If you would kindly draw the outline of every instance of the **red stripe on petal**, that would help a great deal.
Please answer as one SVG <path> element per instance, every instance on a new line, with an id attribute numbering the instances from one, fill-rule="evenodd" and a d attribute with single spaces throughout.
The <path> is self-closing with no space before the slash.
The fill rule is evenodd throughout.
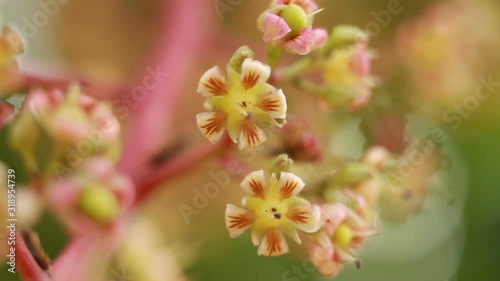
<path id="1" fill-rule="evenodd" d="M 266 255 L 270 256 L 277 255 L 281 254 L 284 250 L 282 247 L 282 242 L 283 236 L 277 231 L 270 231 L 267 236 L 267 240 Z"/>
<path id="2" fill-rule="evenodd" d="M 288 214 L 288 218 L 295 223 L 299 224 L 303 224 L 307 223 L 307 222 L 310 217 L 310 211 L 301 209 L 295 209 Z"/>
<path id="3" fill-rule="evenodd" d="M 277 110 L 280 106 L 280 100 L 275 99 L 268 97 L 263 99 L 257 103 L 257 107 L 258 107 L 265 111 L 270 112 L 276 112 Z"/>
<path id="4" fill-rule="evenodd" d="M 255 86 L 257 83 L 260 76 L 260 75 L 254 72 L 248 72 L 242 79 L 242 85 L 245 89 L 249 89 Z"/>
<path id="5" fill-rule="evenodd" d="M 207 89 L 208 87 L 209 92 L 213 94 L 214 95 L 223 95 L 227 94 L 226 83 L 223 81 L 219 79 L 214 77 L 210 77 L 207 82 L 203 84 Z"/>
<path id="6" fill-rule="evenodd" d="M 262 182 L 257 181 L 253 179 L 249 182 L 250 187 L 255 195 L 256 196 L 262 198 L 264 198 L 265 194 L 263 184 L 262 186 Z"/>
<path id="7" fill-rule="evenodd" d="M 245 121 L 242 127 L 242 131 L 243 135 L 246 139 L 249 145 L 255 145 L 259 143 L 260 143 L 259 136 L 259 134 L 257 126 L 253 121 Z"/>
<path id="8" fill-rule="evenodd" d="M 280 188 L 280 193 L 281 199 L 285 199 L 290 197 L 297 186 L 299 184 L 295 181 L 286 181 L 283 185 L 281 189 Z"/>
<path id="9" fill-rule="evenodd" d="M 223 113 L 217 113 L 212 117 L 208 119 L 206 124 L 199 127 L 205 130 L 205 135 L 210 136 L 218 133 L 225 128 L 225 126 L 227 119 L 227 114 Z"/>
<path id="10" fill-rule="evenodd" d="M 241 215 L 228 216 L 229 220 L 229 224 L 228 228 L 236 228 L 241 229 L 246 228 L 253 224 L 254 220 L 250 215 L 246 214 L 239 214 Z"/>

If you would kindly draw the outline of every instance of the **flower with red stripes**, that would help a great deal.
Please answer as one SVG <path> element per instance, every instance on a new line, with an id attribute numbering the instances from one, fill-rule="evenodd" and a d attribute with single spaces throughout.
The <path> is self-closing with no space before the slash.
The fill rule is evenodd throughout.
<path id="1" fill-rule="evenodd" d="M 246 194 L 242 201 L 243 209 L 230 204 L 227 205 L 225 220 L 227 228 L 232 238 L 239 237 L 246 229 L 251 228 L 251 234 L 253 245 L 259 245 L 258 255 L 275 256 L 284 254 L 288 252 L 288 245 L 283 234 L 287 235 L 300 244 L 301 242 L 297 230 L 309 233 L 317 231 L 320 226 L 320 207 L 314 207 L 306 200 L 297 196 L 305 186 L 304 182 L 296 175 L 282 171 L 278 177 L 274 172 L 268 182 L 263 170 L 251 172 L 243 181 L 240 186 Z"/>

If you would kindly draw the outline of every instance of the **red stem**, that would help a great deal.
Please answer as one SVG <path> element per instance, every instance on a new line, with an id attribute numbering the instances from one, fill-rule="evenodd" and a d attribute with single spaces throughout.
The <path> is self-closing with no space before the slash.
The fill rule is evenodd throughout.
<path id="1" fill-rule="evenodd" d="M 174 115 L 178 109 L 179 99 L 184 95 L 195 95 L 195 85 L 185 87 L 186 83 L 194 73 L 194 67 L 205 50 L 207 36 L 210 32 L 210 22 L 208 17 L 215 14 L 211 1 L 163 1 L 165 14 L 159 27 L 160 33 L 153 54 L 146 64 L 150 69 L 159 69 L 163 72 L 168 72 L 168 76 L 151 89 L 146 90 L 146 98 L 135 104 L 128 119 L 128 128 L 125 134 L 124 152 L 118 166 L 121 172 L 131 175 L 135 181 L 147 172 L 147 164 L 154 155 L 165 146 L 166 136 L 173 135 L 171 128 Z M 144 79 L 152 75 L 146 71 L 137 76 L 136 85 L 141 86 Z"/>
<path id="2" fill-rule="evenodd" d="M 216 144 L 214 144 L 207 142 L 179 154 L 151 172 L 148 176 L 146 176 L 142 182 L 137 184 L 137 192 L 135 202 L 135 204 L 138 204 L 148 197 L 156 188 L 162 182 L 187 170 L 203 160 L 220 152 L 227 146 L 227 141 L 222 140 Z"/>
<path id="3" fill-rule="evenodd" d="M 47 272 L 41 269 L 33 257 L 22 237 L 21 233 L 16 232 L 16 255 L 17 259 L 16 263 L 16 267 L 21 277 L 26 281 L 52 281 Z"/>

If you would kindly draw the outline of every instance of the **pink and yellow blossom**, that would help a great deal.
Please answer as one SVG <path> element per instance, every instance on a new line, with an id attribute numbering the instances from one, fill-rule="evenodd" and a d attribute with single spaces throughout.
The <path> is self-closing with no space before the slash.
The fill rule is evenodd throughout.
<path id="1" fill-rule="evenodd" d="M 328 39 L 328 34 L 326 30 L 322 28 L 312 28 L 314 14 L 318 12 L 318 6 L 314 1 L 310 0 L 293 1 L 287 0 L 277 0 L 272 2 L 271 7 L 260 16 L 258 20 L 258 28 L 263 34 L 263 38 L 264 42 L 269 44 L 275 48 L 282 48 L 291 53 L 295 53 L 301 55 L 305 55 L 324 46 Z"/>
<path id="2" fill-rule="evenodd" d="M 208 112 L 199 113 L 196 117 L 198 126 L 203 135 L 214 143 L 220 140 L 226 128 L 233 143 L 237 143 L 240 149 L 260 145 L 268 138 L 261 127 L 282 127 L 285 121 L 287 108 L 286 98 L 282 90 L 276 88 L 265 82 L 269 79 L 271 72 L 271 67 L 256 60 L 248 58 L 242 62 L 240 74 L 232 66 L 227 66 L 227 78 L 218 66 L 210 69 L 201 77 L 198 88 L 198 93 L 207 98 L 204 104 L 205 108 Z"/>
<path id="3" fill-rule="evenodd" d="M 309 251 L 312 262 L 318 270 L 321 275 L 331 277 L 338 274 L 343 264 L 351 262 L 356 264 L 357 268 L 361 265 L 357 251 L 366 239 L 368 237 L 377 233 L 372 229 L 372 225 L 364 220 L 355 212 L 346 206 L 340 203 L 330 203 L 322 206 L 321 209 L 323 226 L 322 230 L 312 236 L 313 238 L 309 244 Z"/>
<path id="4" fill-rule="evenodd" d="M 226 226 L 232 238 L 240 236 L 246 229 L 251 228 L 252 243 L 259 246 L 258 255 L 274 256 L 288 253 L 288 245 L 283 235 L 284 233 L 300 244 L 301 242 L 297 230 L 309 233 L 317 231 L 320 226 L 320 213 L 319 208 L 312 205 L 306 200 L 297 196 L 305 186 L 304 182 L 294 174 L 282 171 L 279 178 L 274 172 L 268 182 L 262 169 L 251 173 L 241 182 L 241 187 L 246 194 L 242 201 L 243 209 L 228 203 L 226 210 Z"/>

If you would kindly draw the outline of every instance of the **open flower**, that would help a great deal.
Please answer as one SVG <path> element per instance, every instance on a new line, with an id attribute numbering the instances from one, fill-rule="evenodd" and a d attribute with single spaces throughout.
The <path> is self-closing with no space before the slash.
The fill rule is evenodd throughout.
<path id="1" fill-rule="evenodd" d="M 314 238 L 309 245 L 309 249 L 312 262 L 322 275 L 330 277 L 336 275 L 339 271 L 344 263 L 353 262 L 360 268 L 360 262 L 356 250 L 360 247 L 367 237 L 375 234 L 370 223 L 366 222 L 356 213 L 344 205 L 339 203 L 330 203 L 322 206 L 322 218 L 324 225 L 322 230 L 313 236 Z"/>
<path id="2" fill-rule="evenodd" d="M 220 139 L 226 127 L 233 142 L 238 143 L 240 149 L 262 144 L 267 138 L 261 126 L 273 126 L 282 127 L 286 116 L 287 105 L 285 96 L 282 90 L 278 90 L 266 82 L 270 78 L 271 68 L 261 62 L 251 59 L 245 59 L 242 64 L 240 73 L 230 66 L 227 67 L 227 80 L 219 67 L 213 67 L 202 76 L 198 88 L 198 93 L 207 98 L 204 105 L 207 112 L 200 113 L 196 116 L 199 129 L 211 142 L 215 143 Z"/>
<path id="3" fill-rule="evenodd" d="M 328 34 L 326 30 L 321 28 L 312 28 L 314 13 L 318 11 L 318 6 L 313 0 L 302 0 L 298 1 L 288 0 L 275 0 L 270 8 L 261 15 L 258 20 L 258 28 L 263 34 L 263 38 L 264 42 L 269 43 L 272 47 L 283 48 L 289 52 L 301 55 L 306 55 L 311 52 L 324 46 L 327 42 Z"/>
<path id="4" fill-rule="evenodd" d="M 312 206 L 308 201 L 297 196 L 305 185 L 301 179 L 292 173 L 282 172 L 279 178 L 273 173 L 269 182 L 265 180 L 265 175 L 263 169 L 250 173 L 241 184 L 243 191 L 249 195 L 242 199 L 242 209 L 228 203 L 226 211 L 226 226 L 232 238 L 238 237 L 248 228 L 252 227 L 252 241 L 255 246 L 259 245 L 258 255 L 274 256 L 283 254 L 288 252 L 288 245 L 283 235 L 287 235 L 300 244 L 300 239 L 296 229 L 309 233 L 317 231 L 320 226 L 320 209 Z"/>

